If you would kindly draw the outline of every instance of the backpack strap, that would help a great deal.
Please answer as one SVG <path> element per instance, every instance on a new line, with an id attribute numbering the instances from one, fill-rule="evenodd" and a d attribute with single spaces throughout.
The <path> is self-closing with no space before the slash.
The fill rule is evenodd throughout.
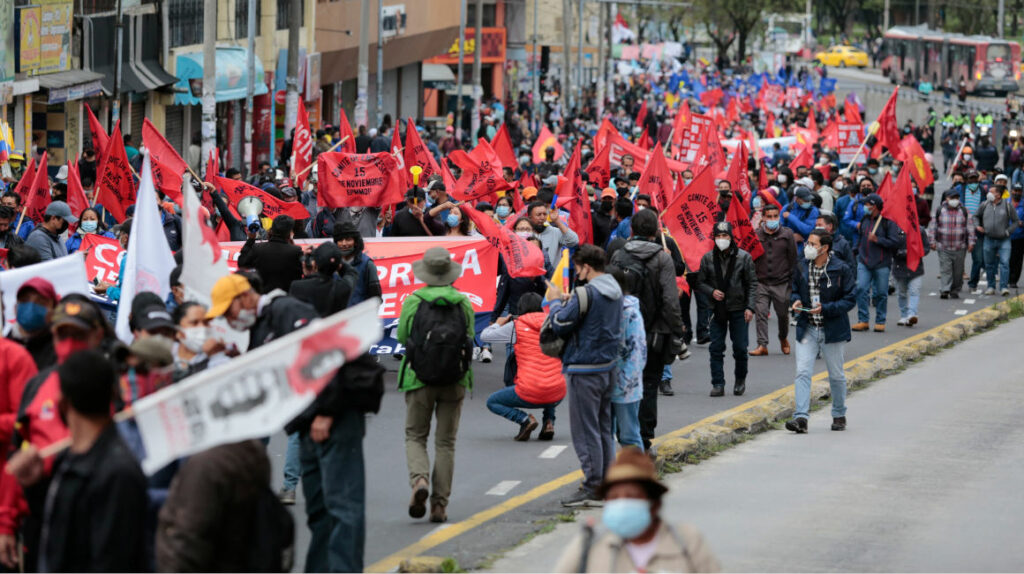
<path id="1" fill-rule="evenodd" d="M 688 550 L 688 546 L 680 533 L 670 523 L 666 522 L 664 523 L 666 528 L 678 546 L 686 562 L 690 572 L 698 572 L 698 570 L 695 566 L 691 555 Z"/>

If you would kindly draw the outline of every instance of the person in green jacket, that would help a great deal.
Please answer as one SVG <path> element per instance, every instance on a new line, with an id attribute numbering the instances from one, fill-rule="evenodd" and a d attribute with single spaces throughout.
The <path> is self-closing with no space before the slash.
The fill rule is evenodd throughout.
<path id="1" fill-rule="evenodd" d="M 449 385 L 425 385 L 417 376 L 405 354 L 399 373 L 399 389 L 405 393 L 407 412 L 405 436 L 406 454 L 412 492 L 408 514 L 414 518 L 422 518 L 426 512 L 425 504 L 429 494 L 431 500 L 430 521 L 440 523 L 447 521 L 446 509 L 451 491 L 454 469 L 455 445 L 462 404 L 467 389 L 472 389 L 472 372 L 471 367 L 462 378 Z M 442 299 L 453 305 L 460 305 L 466 314 L 467 337 L 472 340 L 474 336 L 474 310 L 468 298 L 451 286 L 461 273 L 461 266 L 453 262 L 448 251 L 441 247 L 432 247 L 425 252 L 422 260 L 413 263 L 413 271 L 416 278 L 426 284 L 404 300 L 398 326 L 397 339 L 404 346 L 410 336 L 414 318 L 422 300 L 433 302 Z M 429 493 L 430 463 L 426 445 L 434 412 L 437 418 L 435 441 L 435 458 L 433 470 L 433 491 Z"/>

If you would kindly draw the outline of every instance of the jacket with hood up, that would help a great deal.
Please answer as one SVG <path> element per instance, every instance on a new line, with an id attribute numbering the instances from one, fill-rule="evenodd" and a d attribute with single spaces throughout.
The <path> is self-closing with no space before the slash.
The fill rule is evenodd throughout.
<path id="1" fill-rule="evenodd" d="M 625 243 L 624 247 L 614 253 L 611 260 L 613 265 L 623 268 L 627 258 L 631 257 L 644 263 L 649 280 L 656 281 L 655 292 L 658 298 L 655 320 L 649 325 L 645 324 L 645 332 L 650 333 L 670 334 L 682 339 L 683 327 L 679 302 L 679 294 L 676 282 L 676 270 L 672 257 L 667 253 L 662 245 L 648 240 L 634 238 Z M 640 296 L 634 292 L 633 296 Z"/>

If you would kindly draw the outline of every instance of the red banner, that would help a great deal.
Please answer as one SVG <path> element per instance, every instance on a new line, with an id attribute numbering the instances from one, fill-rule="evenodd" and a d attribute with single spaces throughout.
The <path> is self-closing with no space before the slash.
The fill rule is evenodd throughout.
<path id="1" fill-rule="evenodd" d="M 240 180 L 236 180 L 215 176 L 213 184 L 227 195 L 229 205 L 236 208 L 240 200 L 247 196 L 255 196 L 263 202 L 263 213 L 265 217 L 273 218 L 279 215 L 288 215 L 297 220 L 308 219 L 310 214 L 300 202 L 289 202 L 281 200 L 259 189 Z"/>
<path id="2" fill-rule="evenodd" d="M 848 123 L 840 122 L 838 125 L 838 146 L 839 160 L 841 164 L 848 164 L 853 161 L 861 145 L 861 139 L 863 132 L 863 125 L 859 123 Z"/>
<path id="3" fill-rule="evenodd" d="M 182 204 L 181 191 L 184 173 L 188 172 L 188 167 L 186 163 L 146 117 L 143 123 L 142 131 L 143 143 L 150 154 L 152 160 L 151 165 L 155 188 L 180 206 Z"/>
<path id="4" fill-rule="evenodd" d="M 39 166 L 35 173 L 31 186 L 28 190 L 25 200 L 25 205 L 27 208 L 26 217 L 37 224 L 43 221 L 45 211 L 51 200 L 50 187 L 47 172 L 47 153 L 44 152 L 40 161 Z"/>
<path id="5" fill-rule="evenodd" d="M 96 184 L 95 201 L 102 206 L 119 222 L 123 222 L 126 217 L 125 210 L 135 203 L 136 192 L 135 185 L 126 154 L 118 121 L 109 140 L 108 148 L 104 154 L 105 158 Z"/>
<path id="6" fill-rule="evenodd" d="M 673 137 L 679 141 L 677 155 L 678 159 L 684 163 L 691 164 L 695 164 L 701 151 L 702 143 L 704 140 L 703 134 L 705 129 L 712 129 L 712 121 L 710 117 L 698 114 L 691 114 L 689 121 L 682 133 Z"/>
<path id="7" fill-rule="evenodd" d="M 318 204 L 332 209 L 340 207 L 380 207 L 402 202 L 404 198 L 404 179 L 400 164 L 392 154 L 385 152 L 373 154 L 348 154 L 341 152 L 329 152 L 318 155 Z"/>
<path id="8" fill-rule="evenodd" d="M 677 193 L 675 198 L 662 214 L 665 226 L 676 241 L 688 268 L 694 272 L 699 269 L 701 257 L 713 247 L 712 229 L 720 209 L 717 202 L 718 194 L 714 184 L 714 175 L 710 168 L 704 168 L 689 185 Z"/>
<path id="9" fill-rule="evenodd" d="M 89 281 L 97 280 L 111 284 L 117 283 L 120 267 L 120 259 L 124 251 L 117 239 L 105 237 L 97 234 L 89 234 L 83 237 L 79 250 L 86 254 L 85 262 L 86 272 Z"/>
<path id="10" fill-rule="evenodd" d="M 674 185 L 671 173 L 666 162 L 661 145 L 659 143 L 655 148 L 652 158 L 648 163 L 638 183 L 638 192 L 650 195 L 653 207 L 659 212 L 667 208 L 674 194 Z"/>
<path id="11" fill-rule="evenodd" d="M 299 98 L 297 118 L 294 133 L 291 164 L 291 170 L 295 177 L 295 186 L 301 191 L 309 174 L 308 168 L 312 161 L 312 154 L 313 144 L 307 111 L 301 98 Z"/>
<path id="12" fill-rule="evenodd" d="M 498 248 L 505 263 L 511 277 L 535 277 L 546 274 L 544 266 L 544 255 L 540 248 L 521 237 L 510 229 L 499 225 L 492 219 L 481 213 L 469 204 L 465 203 L 459 206 L 464 216 L 468 217 L 475 225 L 478 231 L 487 238 L 490 244 Z"/>
<path id="13" fill-rule="evenodd" d="M 738 201 L 734 198 L 729 204 L 726 219 L 733 227 L 733 236 L 736 243 L 739 248 L 749 253 L 755 260 L 764 254 L 764 249 L 753 228 L 743 201 Z"/>
<path id="14" fill-rule="evenodd" d="M 480 138 L 477 145 L 471 152 L 467 153 L 461 150 L 455 150 L 448 155 L 449 159 L 463 171 L 455 184 L 454 191 L 449 190 L 453 198 L 460 201 L 470 201 L 486 197 L 499 191 L 510 189 L 510 185 L 504 180 L 500 161 L 497 155 L 485 139 Z"/>
<path id="15" fill-rule="evenodd" d="M 581 167 L 581 144 L 577 142 L 574 152 L 570 159 L 565 172 L 567 183 L 563 185 L 567 190 L 566 196 L 572 200 L 568 204 L 570 213 L 569 220 L 569 227 L 578 234 L 579 244 L 593 244 L 593 226 L 589 195 L 582 180 Z"/>

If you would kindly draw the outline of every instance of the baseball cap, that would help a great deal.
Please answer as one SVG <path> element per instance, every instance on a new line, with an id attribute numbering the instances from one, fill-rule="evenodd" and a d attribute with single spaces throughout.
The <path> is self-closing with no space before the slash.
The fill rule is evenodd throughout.
<path id="1" fill-rule="evenodd" d="M 68 175 L 68 169 L 67 165 L 62 165 L 59 169 L 56 175 L 55 179 L 60 182 L 66 182 Z"/>
<path id="2" fill-rule="evenodd" d="M 537 188 L 532 186 L 527 186 L 522 191 L 522 196 L 524 200 L 530 200 L 537 196 Z"/>
<path id="3" fill-rule="evenodd" d="M 615 189 L 609 187 L 604 189 L 601 194 L 602 199 L 606 197 L 617 198 L 618 195 Z"/>
<path id="4" fill-rule="evenodd" d="M 17 290 L 16 297 L 21 295 L 26 289 L 34 290 L 40 295 L 56 303 L 60 299 L 51 282 L 41 277 L 33 277 L 22 284 Z"/>
<path id="5" fill-rule="evenodd" d="M 995 182 L 1004 181 L 1008 181 L 1008 177 L 1004 174 L 999 174 L 995 176 L 994 180 Z"/>
<path id="6" fill-rule="evenodd" d="M 46 208 L 44 215 L 49 216 L 56 216 L 61 218 L 70 223 L 76 223 L 79 219 L 73 215 L 68 204 L 62 201 L 52 201 Z"/>
<path id="7" fill-rule="evenodd" d="M 883 206 L 883 201 L 879 194 L 874 193 L 870 193 L 865 199 L 865 203 L 872 205 L 879 208 Z"/>
<path id="8" fill-rule="evenodd" d="M 150 305 L 143 309 L 139 315 L 134 317 L 135 326 L 140 330 L 151 331 L 159 329 L 174 329 L 176 326 L 170 314 L 163 305 Z"/>
<path id="9" fill-rule="evenodd" d="M 215 284 L 211 291 L 211 306 L 206 315 L 206 318 L 211 319 L 221 316 L 227 311 L 236 297 L 251 290 L 251 285 L 245 277 L 237 273 L 222 277 Z"/>
<path id="10" fill-rule="evenodd" d="M 313 259 L 317 266 L 318 270 L 336 270 L 342 259 L 342 252 L 335 242 L 329 241 L 321 244 L 312 251 Z"/>
<path id="11" fill-rule="evenodd" d="M 103 320 L 98 311 L 96 306 L 79 300 L 63 300 L 54 309 L 51 316 L 51 328 L 56 328 L 63 325 L 72 325 L 85 330 L 91 330 L 101 328 L 103 324 Z"/>

